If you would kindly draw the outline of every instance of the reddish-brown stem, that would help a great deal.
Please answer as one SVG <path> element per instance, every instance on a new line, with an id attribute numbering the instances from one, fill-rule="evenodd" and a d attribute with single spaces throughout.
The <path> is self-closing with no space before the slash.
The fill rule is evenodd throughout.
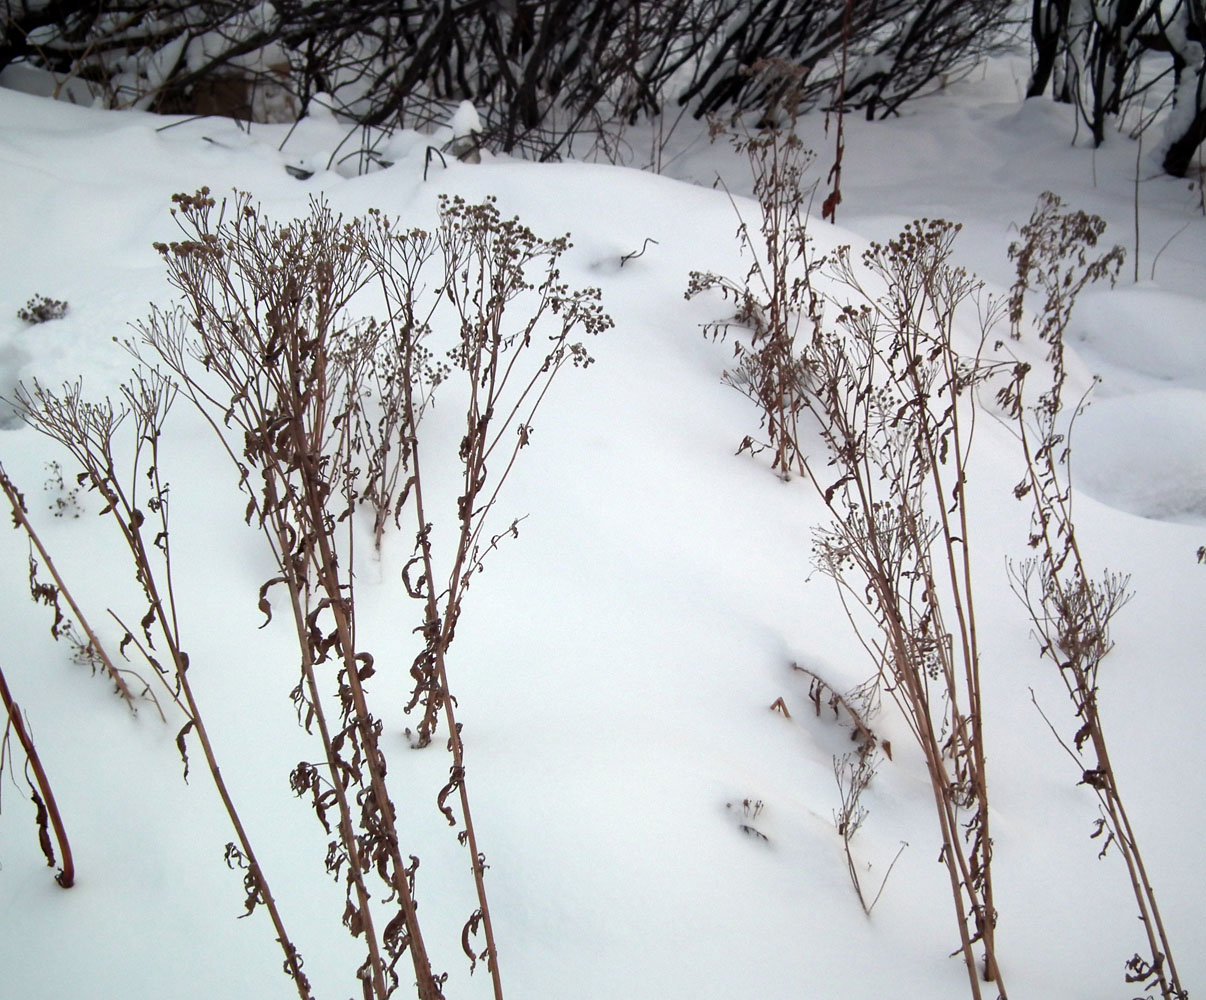
<path id="1" fill-rule="evenodd" d="M 398 893 L 406 923 L 412 961 L 417 979 L 418 994 L 421 1000 L 441 1000 L 442 993 L 434 977 L 420 930 L 414 903 L 401 855 L 399 839 L 393 819 L 393 806 L 378 763 L 382 758 L 370 720 L 368 705 L 355 658 L 354 640 L 349 620 L 340 596 L 338 578 L 334 569 L 335 560 L 329 537 L 323 529 L 324 507 L 313 491 L 313 483 L 307 478 L 307 497 L 311 504 L 311 513 L 316 519 L 316 530 L 321 562 L 319 570 L 324 591 L 333 597 L 331 606 L 339 636 L 344 662 L 344 675 L 351 693 L 357 726 L 368 763 L 371 786 L 389 842 L 393 865 L 391 885 Z"/>
<path id="2" fill-rule="evenodd" d="M 3 673 L 0 667 L 0 698 L 3 702 L 12 729 L 20 743 L 30 765 L 58 845 L 61 859 L 61 869 L 55 880 L 62 888 L 70 888 L 74 884 L 75 870 L 73 858 L 56 800 L 32 739 L 25 726 L 19 706 L 12 697 Z M 47 852 L 48 865 L 54 865 L 53 856 Z"/>
<path id="3" fill-rule="evenodd" d="M 332 740 L 316 677 L 306 629 L 299 583 L 292 574 L 287 574 L 286 579 L 302 662 L 302 674 L 305 679 L 324 751 L 339 814 L 338 825 L 340 839 L 346 851 L 352 883 L 356 891 L 375 992 L 378 997 L 386 996 L 384 972 L 372 911 L 372 899 L 364 879 L 364 868 L 357 848 L 351 809 L 338 761 L 332 749 Z M 285 552 L 285 529 L 278 521 L 275 527 L 278 551 Z"/>
<path id="4" fill-rule="evenodd" d="M 312 1000 L 307 977 L 302 973 L 300 957 L 287 932 L 263 870 L 223 777 L 204 722 L 191 688 L 187 673 L 188 660 L 180 646 L 176 629 L 174 601 L 164 602 L 159 595 L 154 573 L 136 519 L 128 516 L 135 511 L 122 492 L 117 490 L 128 517 L 122 517 L 115 506 L 112 512 L 120 525 L 136 561 L 162 635 L 171 655 L 176 679 L 187 706 L 187 715 L 202 749 L 211 778 L 233 827 L 249 869 L 254 875 L 260 902 L 266 907 L 284 955 L 286 968 L 302 1000 Z M 173 620 L 167 620 L 169 611 Z"/>
<path id="5" fill-rule="evenodd" d="M 27 515 L 17 490 L 0 464 L 0 485 L 9 501 L 13 515 L 38 552 L 43 564 L 54 580 L 59 592 L 67 602 L 75 619 L 80 625 L 89 641 L 91 650 L 95 651 L 122 697 L 132 705 L 134 699 L 120 672 L 114 665 L 103 648 L 58 572 L 49 554 L 41 542 Z"/>
<path id="6" fill-rule="evenodd" d="M 450 641 L 459 605 L 459 586 L 455 583 L 450 590 L 444 616 L 441 620 L 434 590 L 434 570 L 429 539 L 424 534 L 421 549 L 427 586 L 426 612 L 429 621 L 442 621 L 441 630 L 434 649 L 439 697 L 449 729 L 449 743 L 453 757 L 453 765 L 459 775 L 458 794 L 463 816 L 483 929 L 487 945 L 487 967 L 491 975 L 495 1000 L 502 1000 L 503 996 L 496 945 L 484 881 L 484 875 L 468 798 L 464 768 L 464 747 L 449 691 L 445 659 L 445 652 Z M 426 524 L 424 511 L 417 441 L 412 440 L 412 455 L 416 517 L 420 525 Z M 462 525 L 460 545 L 453 577 L 458 581 L 467 553 L 469 522 L 467 518 Z"/>

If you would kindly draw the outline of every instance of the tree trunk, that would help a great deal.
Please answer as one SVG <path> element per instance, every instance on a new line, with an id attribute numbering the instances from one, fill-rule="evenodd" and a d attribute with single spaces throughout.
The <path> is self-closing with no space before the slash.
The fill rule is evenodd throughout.
<path id="1" fill-rule="evenodd" d="M 1185 177 L 1188 173 L 1191 162 L 1197 149 L 1206 139 L 1206 107 L 1199 102 L 1197 112 L 1179 137 L 1172 142 L 1165 154 L 1162 167 L 1166 173 L 1176 177 Z M 1203 94 L 1200 85 L 1198 91 L 1199 97 Z"/>
<path id="2" fill-rule="evenodd" d="M 1043 96 L 1048 86 L 1057 60 L 1066 45 L 1066 31 L 1070 0 L 1033 0 L 1032 13 L 1032 39 L 1036 54 L 1036 60 L 1026 95 L 1027 98 Z M 1064 87 L 1064 93 L 1053 95 L 1057 101 L 1065 101 L 1069 99 Z"/>

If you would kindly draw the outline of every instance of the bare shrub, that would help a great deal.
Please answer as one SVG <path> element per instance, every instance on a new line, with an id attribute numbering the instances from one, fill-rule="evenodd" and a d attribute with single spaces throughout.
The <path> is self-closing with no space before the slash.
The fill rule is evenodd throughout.
<path id="1" fill-rule="evenodd" d="M 75 0 L 8 0 L 0 31 L 0 67 L 22 60 L 54 72 L 58 91 L 73 83 L 106 97 L 113 106 L 148 106 L 171 112 L 232 114 L 261 120 L 296 116 L 318 100 L 353 125 L 420 129 L 443 123 L 462 100 L 474 101 L 483 118 L 482 141 L 490 147 L 546 160 L 571 154 L 620 158 L 626 154 L 625 129 L 639 119 L 679 109 L 695 116 L 756 113 L 777 100 L 779 83 L 750 70 L 764 59 L 794 66 L 801 108 L 827 105 L 863 109 L 869 117 L 894 114 L 904 101 L 970 69 L 994 44 L 1011 6 L 1006 0 L 943 0 L 919 6 L 909 0 L 885 0 L 872 4 L 827 0 L 798 4 L 751 0 L 700 3 L 695 0 L 542 0 L 512 4 L 481 0 L 351 0 L 338 4 L 282 2 L 267 5 L 248 0 L 127 0 L 98 4 Z"/>
<path id="2" fill-rule="evenodd" d="M 1108 124 L 1141 105 L 1135 132 L 1145 131 L 1159 116 L 1148 111 L 1149 104 L 1171 112 L 1164 118 L 1163 169 L 1172 176 L 1186 177 L 1195 154 L 1206 138 L 1206 65 L 1202 47 L 1206 32 L 1206 13 L 1200 0 L 1132 0 L 1126 4 L 1103 0 L 1034 0 L 1030 27 L 1035 60 L 1026 97 L 1037 97 L 1049 91 L 1057 101 L 1075 105 L 1096 146 L 1105 140 Z"/>

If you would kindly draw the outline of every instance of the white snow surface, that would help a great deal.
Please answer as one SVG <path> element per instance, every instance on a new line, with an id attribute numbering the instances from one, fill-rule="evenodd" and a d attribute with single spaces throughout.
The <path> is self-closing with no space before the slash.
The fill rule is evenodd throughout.
<path id="1" fill-rule="evenodd" d="M 573 234 L 563 279 L 600 287 L 616 328 L 588 344 L 597 364 L 558 377 L 499 505 L 498 527 L 527 516 L 470 590 L 449 659 L 507 996 L 515 1000 L 610 1000 L 961 997 L 968 989 L 925 767 L 888 698 L 875 725 L 895 748 L 864 796 L 870 814 L 852 845 L 872 894 L 906 842 L 870 918 L 858 907 L 833 819 L 838 800 L 831 757 L 850 748 L 847 730 L 812 712 L 800 663 L 846 691 L 872 672 L 827 579 L 810 568 L 810 537 L 823 512 L 803 481 L 782 482 L 763 459 L 733 455 L 743 436 L 759 432 L 756 409 L 720 381 L 732 348 L 702 337 L 700 324 L 725 315 L 718 298 L 683 299 L 690 269 L 744 275 L 733 205 L 753 219 L 748 168 L 690 123 L 677 126 L 657 174 L 643 170 L 649 131 L 625 135 L 633 165 L 535 164 L 486 155 L 480 165 L 425 163 L 428 138 L 411 132 L 381 145 L 393 166 L 356 177 L 355 162 L 333 157 L 346 133 L 330 116 L 305 118 L 295 129 L 85 109 L 0 89 L 0 396 L 34 377 L 52 386 L 81 375 L 90 396 L 115 392 L 131 363 L 113 339 L 172 295 L 151 242 L 175 238 L 169 196 L 198 189 L 251 191 L 269 218 L 294 218 L 319 194 L 347 216 L 375 207 L 411 226 L 432 223 L 439 193 L 496 199 L 540 235 Z M 1140 278 L 1087 294 L 1074 320 L 1074 379 L 1103 378 L 1073 437 L 1079 539 L 1094 567 L 1129 573 L 1136 597 L 1118 618 L 1101 694 L 1114 760 L 1186 986 L 1206 990 L 1202 772 L 1206 570 L 1194 555 L 1206 537 L 1206 225 L 1193 192 L 1140 162 Z M 242 920 L 242 880 L 222 862 L 230 827 L 196 752 L 187 785 L 174 744 L 179 718 L 163 724 L 149 704 L 134 715 L 48 636 L 49 610 L 29 604 L 24 536 L 0 532 L 5 677 L 28 717 L 74 847 L 78 883 L 62 891 L 41 856 L 17 751 L 0 790 L 0 995 L 18 1000 L 184 1000 L 295 996 L 264 913 Z M 1070 704 L 1008 585 L 1005 560 L 1025 558 L 1029 510 L 1010 494 L 1020 472 L 1017 444 L 1002 425 L 981 422 L 971 478 L 1002 967 L 1014 998 L 1129 997 L 1122 964 L 1144 945 L 1125 870 L 1116 852 L 1098 861 L 1094 803 L 1030 697 L 1065 735 L 1075 730 Z M 273 570 L 225 458 L 183 401 L 170 419 L 162 471 L 171 484 L 178 594 L 192 677 L 224 769 L 319 998 L 356 996 L 360 947 L 340 925 L 342 890 L 321 869 L 327 841 L 308 804 L 289 793 L 288 771 L 319 754 L 288 703 L 297 665 L 284 615 L 261 631 L 256 592 Z M 1026 67 L 1007 59 L 882 123 L 848 119 L 838 224 L 811 223 L 818 250 L 891 238 L 908 219 L 941 216 L 964 223 L 956 255 L 1000 292 L 1013 280 L 1006 249 L 1044 189 L 1109 221 L 1108 239 L 1134 249 L 1136 145 L 1117 133 L 1095 152 L 1076 140 L 1070 110 L 1020 98 Z M 475 907 L 467 857 L 434 804 L 450 763 L 440 743 L 410 751 L 402 711 L 420 614 L 398 581 L 413 535 L 405 529 L 357 566 L 361 637 L 378 661 L 373 681 L 407 853 L 417 854 L 419 914 L 448 998 L 488 997 L 489 978 L 461 957 L 459 929 Z M 104 610 L 142 614 L 126 562 L 92 496 L 80 497 L 80 517 L 52 518 L 47 463 L 70 458 L 6 416 L 0 452 L 57 564 L 112 646 L 121 635 Z M 29 327 L 14 315 L 35 292 L 69 302 L 64 319 Z M 819 117 L 799 123 L 823 188 L 834 145 Z M 434 479 L 455 472 L 456 409 L 436 405 L 430 431 L 453 442 Z M 319 168 L 304 181 L 283 169 L 300 161 Z"/>

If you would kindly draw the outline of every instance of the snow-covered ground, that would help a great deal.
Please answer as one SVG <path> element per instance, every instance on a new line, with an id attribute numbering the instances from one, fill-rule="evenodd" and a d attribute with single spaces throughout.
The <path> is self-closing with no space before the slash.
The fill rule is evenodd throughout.
<path id="1" fill-rule="evenodd" d="M 719 297 L 683 300 L 689 270 L 743 275 L 733 204 L 752 220 L 748 169 L 691 123 L 675 130 L 658 174 L 642 171 L 650 134 L 628 133 L 634 168 L 578 163 L 539 165 L 486 155 L 480 165 L 424 163 L 429 137 L 397 135 L 378 151 L 394 165 L 357 177 L 355 157 L 326 170 L 346 131 L 331 119 L 305 120 L 295 129 L 89 110 L 0 89 L 0 396 L 32 377 L 53 386 L 83 374 L 88 395 L 114 393 L 130 363 L 113 339 L 171 294 L 151 242 L 175 236 L 168 203 L 173 192 L 248 190 L 276 220 L 302 215 L 318 193 L 347 216 L 375 207 L 412 225 L 431 224 L 440 192 L 497 202 L 541 235 L 573 234 L 565 280 L 599 286 L 616 327 L 590 344 L 596 365 L 559 376 L 499 505 L 499 527 L 525 514 L 519 539 L 501 546 L 469 593 L 449 665 L 459 706 L 507 997 L 517 1000 L 962 997 L 967 990 L 925 767 L 888 700 L 876 726 L 895 748 L 863 798 L 870 814 L 852 846 L 873 891 L 904 844 L 871 917 L 858 907 L 833 819 L 838 800 L 831 759 L 850 747 L 847 730 L 812 712 L 801 664 L 848 690 L 872 672 L 825 577 L 812 572 L 809 541 L 823 511 L 804 481 L 782 482 L 762 460 L 732 454 L 758 427 L 754 406 L 720 381 L 732 348 L 703 337 L 699 325 L 724 315 Z M 1006 58 L 885 123 L 848 119 L 838 225 L 811 224 L 818 250 L 888 238 L 918 216 L 963 222 L 956 257 L 1000 291 L 1013 280 L 1006 250 L 1043 190 L 1108 220 L 1107 240 L 1134 250 L 1138 205 L 1138 283 L 1130 256 L 1118 287 L 1087 292 L 1073 321 L 1077 376 L 1103 379 L 1074 439 L 1078 533 L 1092 563 L 1129 573 L 1136 596 L 1117 621 L 1101 694 L 1116 767 L 1187 988 L 1206 989 L 1202 789 L 1206 569 L 1195 558 L 1206 537 L 1206 228 L 1198 190 L 1159 174 L 1152 136 L 1143 150 L 1118 133 L 1096 152 L 1074 139 L 1072 112 L 1043 101 L 1021 102 L 1025 65 Z M 75 850 L 77 885 L 60 890 L 41 856 L 16 753 L 0 795 L 0 994 L 18 1000 L 291 996 L 271 927 L 262 912 L 242 921 L 242 879 L 222 861 L 229 825 L 199 760 L 185 785 L 174 742 L 178 727 L 146 706 L 135 716 L 48 637 L 49 612 L 28 602 L 24 536 L 0 533 L 3 670 L 31 725 Z M 1030 699 L 1069 732 L 1071 708 L 1008 586 L 1006 559 L 1025 556 L 1028 509 L 1010 495 L 1020 471 L 1018 449 L 1004 427 L 982 424 L 971 481 L 994 832 L 999 956 L 1013 997 L 1129 997 L 1122 964 L 1144 944 L 1122 862 L 1090 840 L 1096 805 Z M 273 570 L 226 461 L 183 402 L 172 416 L 162 470 L 171 487 L 182 631 L 217 752 L 319 998 L 356 995 L 360 948 L 340 925 L 342 890 L 321 870 L 326 840 L 308 805 L 290 795 L 288 771 L 319 753 L 294 720 L 295 653 L 284 619 L 261 631 L 256 591 Z M 458 935 L 474 904 L 466 857 L 433 802 L 449 767 L 441 745 L 409 751 L 402 708 L 419 612 L 398 582 L 411 540 L 405 531 L 358 567 L 362 638 L 378 659 L 375 680 L 408 853 L 418 854 L 420 917 L 449 998 L 488 996 L 489 978 L 468 975 Z M 60 569 L 113 646 L 121 634 L 104 609 L 142 614 L 125 561 L 90 495 L 56 519 L 47 462 L 69 460 L 4 409 L 0 453 Z M 835 140 L 811 117 L 799 124 L 823 187 Z M 30 327 L 14 315 L 36 293 L 69 302 L 65 318 Z M 436 405 L 430 432 L 454 442 L 444 473 L 454 472 L 457 411 Z"/>

